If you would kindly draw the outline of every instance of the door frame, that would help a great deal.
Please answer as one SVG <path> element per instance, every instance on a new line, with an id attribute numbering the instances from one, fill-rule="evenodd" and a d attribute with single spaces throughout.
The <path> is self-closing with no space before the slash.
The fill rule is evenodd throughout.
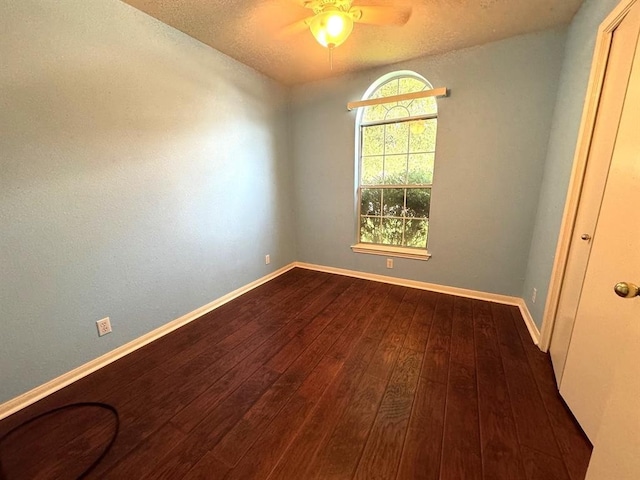
<path id="1" fill-rule="evenodd" d="M 546 353 L 549 349 L 568 263 L 571 243 L 574 239 L 574 230 L 587 168 L 589 154 L 591 147 L 598 109 L 603 87 L 605 74 L 614 33 L 631 8 L 638 0 L 622 0 L 601 24 L 598 31 L 587 91 L 570 180 L 555 256 L 542 322 L 539 348 Z M 602 197 L 604 193 L 604 188 L 598 194 Z"/>

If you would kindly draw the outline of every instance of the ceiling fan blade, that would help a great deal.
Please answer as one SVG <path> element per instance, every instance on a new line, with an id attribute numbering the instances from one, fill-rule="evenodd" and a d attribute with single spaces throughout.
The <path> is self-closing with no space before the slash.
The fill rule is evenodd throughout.
<path id="1" fill-rule="evenodd" d="M 378 6 L 355 6 L 350 10 L 354 15 L 354 22 L 373 25 L 403 25 L 407 23 L 412 13 L 412 7 L 408 6 L 398 6 L 394 7 Z"/>
<path id="2" fill-rule="evenodd" d="M 309 17 L 285 26 L 281 29 L 280 34 L 282 36 L 289 36 L 296 35 L 309 30 L 308 21 L 310 17 Z"/>

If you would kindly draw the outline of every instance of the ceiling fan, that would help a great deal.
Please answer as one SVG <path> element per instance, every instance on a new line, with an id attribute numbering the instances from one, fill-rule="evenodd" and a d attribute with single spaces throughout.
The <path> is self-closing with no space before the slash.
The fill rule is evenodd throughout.
<path id="1" fill-rule="evenodd" d="M 313 11 L 313 15 L 285 27 L 284 33 L 289 34 L 297 33 L 309 29 L 317 41 L 323 46 L 332 49 L 342 44 L 352 32 L 354 23 L 359 23 L 373 25 L 403 25 L 409 20 L 412 10 L 410 6 L 370 6 L 360 5 L 352 6 L 352 0 L 304 0 L 303 7 Z"/>

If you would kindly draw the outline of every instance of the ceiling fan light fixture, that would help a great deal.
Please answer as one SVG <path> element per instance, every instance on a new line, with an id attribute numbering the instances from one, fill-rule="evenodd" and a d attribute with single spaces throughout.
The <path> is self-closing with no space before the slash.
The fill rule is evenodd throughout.
<path id="1" fill-rule="evenodd" d="M 330 9 L 332 10 L 326 10 L 314 16 L 310 21 L 309 26 L 312 33 L 316 40 L 323 46 L 329 48 L 334 48 L 342 44 L 349 36 L 353 29 L 353 20 L 350 14 L 343 11 Z"/>

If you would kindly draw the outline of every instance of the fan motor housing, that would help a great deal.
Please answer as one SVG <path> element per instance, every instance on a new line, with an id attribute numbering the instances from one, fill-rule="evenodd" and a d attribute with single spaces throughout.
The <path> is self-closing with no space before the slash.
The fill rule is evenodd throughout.
<path id="1" fill-rule="evenodd" d="M 332 7 L 341 11 L 348 12 L 351 7 L 352 0 L 311 0 L 306 2 L 305 0 L 304 7 L 312 10 L 316 14 L 320 13 L 324 11 L 326 7 Z"/>

